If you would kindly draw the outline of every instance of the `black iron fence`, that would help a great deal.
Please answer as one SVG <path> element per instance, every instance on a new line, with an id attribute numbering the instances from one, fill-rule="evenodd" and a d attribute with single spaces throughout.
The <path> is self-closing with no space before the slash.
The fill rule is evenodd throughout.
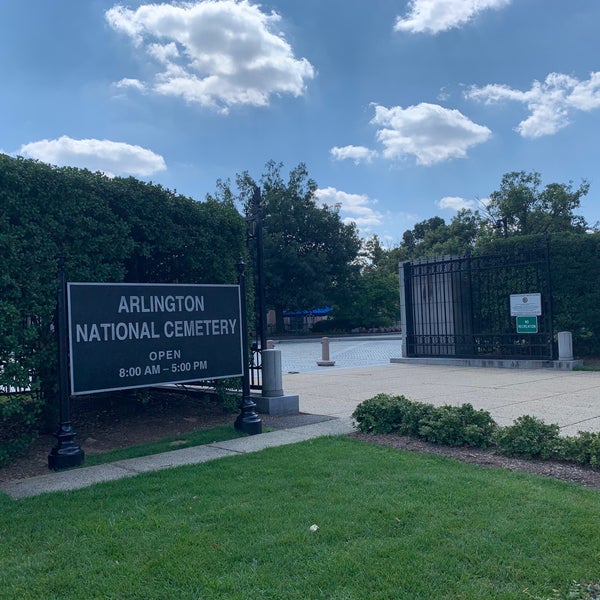
<path id="1" fill-rule="evenodd" d="M 261 351 L 256 343 L 252 345 L 251 351 L 249 372 L 250 376 L 250 389 L 261 390 L 262 388 L 262 358 Z"/>
<path id="2" fill-rule="evenodd" d="M 552 302 L 548 246 L 546 239 L 526 251 L 514 250 L 503 254 L 479 256 L 451 256 L 417 260 L 403 265 L 401 270 L 404 304 L 405 356 L 412 357 L 502 358 L 509 359 L 553 359 Z M 541 297 L 541 315 L 531 315 L 525 323 L 511 312 L 511 295 L 537 295 Z"/>

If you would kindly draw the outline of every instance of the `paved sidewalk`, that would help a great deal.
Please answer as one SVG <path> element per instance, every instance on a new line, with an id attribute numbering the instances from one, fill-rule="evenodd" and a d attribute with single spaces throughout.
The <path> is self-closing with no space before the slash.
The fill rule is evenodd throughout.
<path id="1" fill-rule="evenodd" d="M 382 364 L 350 368 L 323 367 L 318 371 L 283 374 L 284 393 L 300 395 L 300 412 L 322 416 L 314 418 L 319 421 L 297 427 L 288 426 L 269 433 L 104 465 L 54 473 L 28 479 L 0 484 L 0 491 L 16 499 L 42 493 L 76 489 L 101 482 L 133 476 L 141 473 L 189 464 L 193 464 L 297 442 L 321 436 L 345 434 L 353 431 L 351 414 L 359 403 L 379 393 L 402 394 L 411 400 L 427 402 L 437 405 L 471 403 L 475 408 L 488 410 L 499 425 L 508 425 L 521 415 L 537 416 L 549 423 L 558 423 L 563 435 L 573 435 L 580 431 L 600 431 L 600 372 L 560 371 L 549 369 L 526 370 L 407 364 Z"/>
<path id="2" fill-rule="evenodd" d="M 338 417 L 349 417 L 359 403 L 379 393 L 401 394 L 414 401 L 420 401 L 438 405 L 471 403 L 475 408 L 488 410 L 499 425 L 508 425 L 521 415 L 537 416 L 546 422 L 559 424 L 562 435 L 573 435 L 580 431 L 600 431 L 600 372 L 568 371 L 549 369 L 511 369 L 396 363 L 385 365 L 335 370 L 323 366 L 319 372 L 288 374 L 283 375 L 283 384 L 286 394 L 299 394 L 301 411 Z"/>
<path id="3" fill-rule="evenodd" d="M 44 493 L 75 490 L 99 483 L 131 477 L 141 474 L 185 465 L 198 464 L 221 458 L 259 451 L 266 448 L 296 443 L 310 439 L 330 435 L 343 435 L 353 431 L 351 419 L 325 419 L 319 422 L 301 426 L 200 446 L 171 451 L 159 454 L 94 466 L 49 473 L 45 475 L 19 480 L 1 483 L 0 491 L 16 499 L 34 496 Z"/>

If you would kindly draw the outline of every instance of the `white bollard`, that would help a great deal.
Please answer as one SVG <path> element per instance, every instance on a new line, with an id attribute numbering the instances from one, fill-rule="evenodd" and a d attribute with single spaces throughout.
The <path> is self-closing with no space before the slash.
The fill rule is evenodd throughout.
<path id="1" fill-rule="evenodd" d="M 335 366 L 335 361 L 330 361 L 329 344 L 329 338 L 324 336 L 321 340 L 322 358 L 316 361 L 318 366 Z"/>
<path id="2" fill-rule="evenodd" d="M 558 332 L 558 349 L 559 361 L 572 361 L 573 359 L 572 332 Z"/>

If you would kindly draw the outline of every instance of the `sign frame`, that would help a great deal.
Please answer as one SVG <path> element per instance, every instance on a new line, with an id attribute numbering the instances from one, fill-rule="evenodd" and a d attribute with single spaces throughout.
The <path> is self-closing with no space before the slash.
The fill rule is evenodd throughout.
<path id="1" fill-rule="evenodd" d="M 538 334 L 538 317 L 534 315 L 530 315 L 528 316 L 516 316 L 516 330 L 518 334 Z M 533 320 L 533 323 L 529 324 L 529 320 Z"/>
<path id="2" fill-rule="evenodd" d="M 531 293 L 529 294 L 510 294 L 510 315 L 514 317 L 521 316 L 542 316 L 542 304 L 541 293 Z"/>
<path id="3" fill-rule="evenodd" d="M 243 304 L 239 284 L 171 284 L 68 282 L 67 286 L 71 396 L 113 391 L 244 376 Z"/>

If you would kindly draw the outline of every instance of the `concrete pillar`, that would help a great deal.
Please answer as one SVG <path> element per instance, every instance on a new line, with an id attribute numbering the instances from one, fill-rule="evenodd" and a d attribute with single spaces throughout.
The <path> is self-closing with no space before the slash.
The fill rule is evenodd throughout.
<path id="1" fill-rule="evenodd" d="M 560 361 L 572 361 L 573 359 L 572 332 L 558 332 L 558 352 Z"/>
<path id="2" fill-rule="evenodd" d="M 335 361 L 330 361 L 329 344 L 329 337 L 323 337 L 321 341 L 321 350 L 322 356 L 321 360 L 318 360 L 317 363 L 318 366 L 335 366 Z"/>
<path id="3" fill-rule="evenodd" d="M 283 396 L 281 357 L 281 350 L 267 349 L 262 351 L 262 397 L 272 397 Z"/>
<path id="4" fill-rule="evenodd" d="M 273 415 L 290 415 L 299 413 L 299 395 L 286 395 L 283 390 L 282 377 L 282 366 L 281 351 L 267 348 L 261 352 L 262 364 L 262 392 L 260 397 L 254 398 L 258 412 Z"/>

